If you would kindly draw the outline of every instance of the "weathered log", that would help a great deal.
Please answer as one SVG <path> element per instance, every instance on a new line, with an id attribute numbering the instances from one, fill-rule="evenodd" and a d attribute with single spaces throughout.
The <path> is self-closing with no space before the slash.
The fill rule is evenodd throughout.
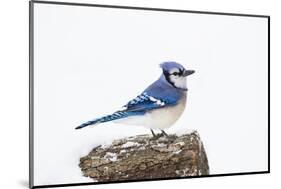
<path id="1" fill-rule="evenodd" d="M 193 132 L 179 136 L 173 135 L 159 137 L 158 139 L 154 139 L 149 135 L 139 135 L 132 137 L 117 140 L 113 141 L 111 145 L 105 146 L 105 145 L 96 147 L 86 156 L 81 158 L 79 164 L 84 176 L 93 178 L 96 181 L 116 181 L 127 180 L 150 179 L 162 178 L 183 177 L 205 175 L 209 175 L 209 167 L 207 157 L 201 140 L 197 132 L 193 130 Z"/>

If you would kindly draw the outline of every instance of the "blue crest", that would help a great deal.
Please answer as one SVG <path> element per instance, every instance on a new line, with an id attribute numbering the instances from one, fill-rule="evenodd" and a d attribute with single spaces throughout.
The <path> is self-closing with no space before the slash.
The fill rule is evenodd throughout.
<path id="1" fill-rule="evenodd" d="M 160 64 L 160 66 L 163 70 L 168 71 L 174 68 L 178 68 L 180 70 L 185 70 L 185 68 L 180 64 L 176 62 L 170 61 L 166 62 L 164 62 Z"/>

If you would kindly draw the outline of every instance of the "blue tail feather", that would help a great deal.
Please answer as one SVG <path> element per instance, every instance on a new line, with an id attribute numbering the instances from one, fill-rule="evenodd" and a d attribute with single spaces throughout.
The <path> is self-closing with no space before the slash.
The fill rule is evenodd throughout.
<path id="1" fill-rule="evenodd" d="M 84 123 L 74 129 L 80 129 L 88 126 L 93 125 L 100 123 L 102 123 L 112 121 L 119 119 L 125 118 L 131 116 L 136 115 L 140 115 L 144 113 L 138 112 L 130 112 L 122 111 L 118 111 L 112 114 L 101 117 Z"/>

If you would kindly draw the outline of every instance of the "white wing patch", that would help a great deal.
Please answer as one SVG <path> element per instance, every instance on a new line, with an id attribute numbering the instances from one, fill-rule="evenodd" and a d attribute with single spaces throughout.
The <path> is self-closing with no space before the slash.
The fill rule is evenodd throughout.
<path id="1" fill-rule="evenodd" d="M 149 100 L 151 100 L 151 101 L 156 103 L 156 104 L 160 106 L 164 106 L 165 104 L 166 103 L 162 101 L 151 96 L 149 96 Z"/>
<path id="2" fill-rule="evenodd" d="M 149 95 L 145 92 L 143 93 L 132 100 L 127 103 L 129 104 L 127 104 L 120 109 L 119 111 L 125 111 L 129 108 L 134 106 L 134 105 L 138 106 L 136 105 L 141 105 L 143 102 L 145 105 L 145 102 L 150 102 L 152 104 L 156 104 L 158 106 L 165 106 L 166 104 L 165 102 L 161 100 Z"/>

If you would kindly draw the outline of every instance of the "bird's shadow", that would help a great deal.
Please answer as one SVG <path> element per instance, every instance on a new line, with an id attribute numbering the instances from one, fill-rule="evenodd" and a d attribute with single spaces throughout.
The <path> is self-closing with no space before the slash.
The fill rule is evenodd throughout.
<path id="1" fill-rule="evenodd" d="M 21 180 L 17 182 L 19 183 L 18 184 L 23 187 L 29 188 L 29 182 L 26 180 Z"/>

